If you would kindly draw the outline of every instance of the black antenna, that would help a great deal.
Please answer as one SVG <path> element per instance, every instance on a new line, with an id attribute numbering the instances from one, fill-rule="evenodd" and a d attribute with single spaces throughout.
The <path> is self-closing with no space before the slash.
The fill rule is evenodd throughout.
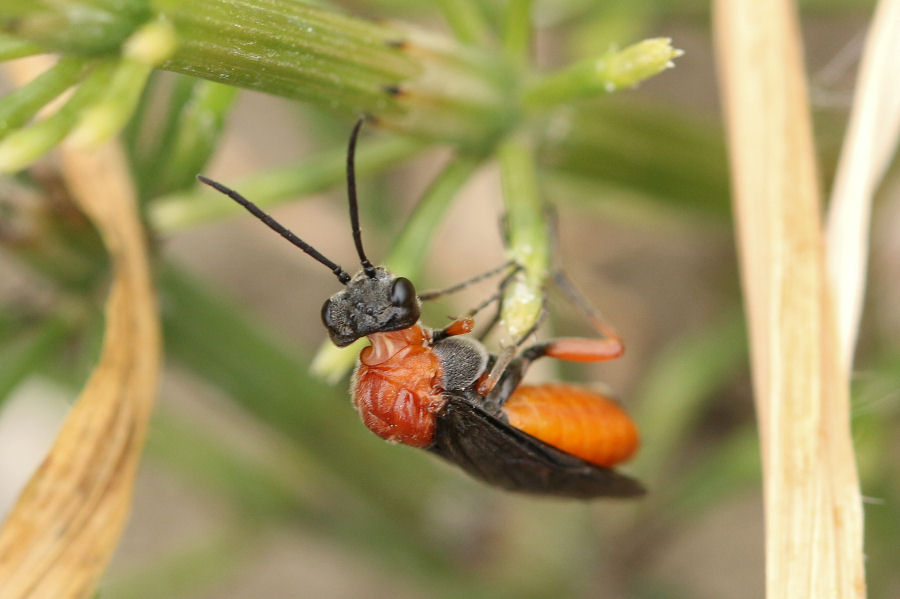
<path id="1" fill-rule="evenodd" d="M 338 265 L 327 258 L 310 245 L 305 242 L 266 213 L 253 203 L 235 191 L 217 182 L 198 174 L 197 179 L 207 185 L 226 195 L 240 204 L 252 214 L 283 237 L 319 262 L 331 269 L 341 283 L 346 285 L 351 280 L 351 276 Z"/>
<path id="2" fill-rule="evenodd" d="M 376 275 L 376 269 L 368 259 L 365 254 L 363 249 L 359 221 L 356 191 L 354 159 L 356 142 L 360 128 L 363 123 L 364 119 L 360 118 L 356 123 L 352 131 L 349 143 L 347 159 L 347 182 L 351 223 L 354 242 L 364 271 L 367 276 L 374 279 Z"/>

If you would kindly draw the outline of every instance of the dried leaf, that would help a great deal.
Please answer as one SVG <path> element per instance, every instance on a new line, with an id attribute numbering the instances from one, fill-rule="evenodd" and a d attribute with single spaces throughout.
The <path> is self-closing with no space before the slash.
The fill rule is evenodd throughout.
<path id="1" fill-rule="evenodd" d="M 55 599 L 89 597 L 114 551 L 130 510 L 134 480 L 156 388 L 159 363 L 159 329 L 154 290 L 151 281 L 144 235 L 136 209 L 136 199 L 123 154 L 116 143 L 91 151 L 61 150 L 64 178 L 82 210 L 94 221 L 111 255 L 113 279 L 106 307 L 106 328 L 101 358 L 63 425 L 48 456 L 31 479 L 0 530 L 0 586 L 4 599 L 49 597 Z"/>
<path id="2" fill-rule="evenodd" d="M 825 257 L 819 196 L 799 32 L 792 3 L 787 0 L 718 0 L 715 5 L 715 31 L 728 129 L 738 241 L 751 344 L 753 375 L 763 457 L 767 593 L 771 598 L 863 597 L 865 593 L 862 546 L 862 509 L 849 426 L 849 381 L 841 369 L 832 297 L 825 277 Z"/>

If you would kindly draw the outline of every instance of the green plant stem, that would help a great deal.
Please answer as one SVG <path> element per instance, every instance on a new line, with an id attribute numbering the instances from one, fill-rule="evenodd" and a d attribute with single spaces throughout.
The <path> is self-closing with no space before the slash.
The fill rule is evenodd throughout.
<path id="1" fill-rule="evenodd" d="M 63 57 L 52 67 L 25 85 L 0 98 L 0 138 L 21 126 L 29 120 L 45 105 L 73 85 L 78 82 L 81 77 L 85 63 L 84 59 L 72 57 Z"/>
<path id="2" fill-rule="evenodd" d="M 75 125 L 83 110 L 103 94 L 110 80 L 114 65 L 113 61 L 105 61 L 97 65 L 78 87 L 73 95 L 60 109 L 45 119 L 25 128 L 14 131 L 6 136 L 0 143 L 0 172 L 11 172 L 23 168 L 51 149 L 65 137 Z"/>
<path id="3" fill-rule="evenodd" d="M 85 108 L 72 131 L 68 141 L 77 147 L 93 147 L 108 140 L 120 131 L 132 114 L 151 71 L 151 67 L 122 58 L 117 64 L 108 84 L 101 97 Z"/>
<path id="4" fill-rule="evenodd" d="M 25 2 L 18 0 L 0 0 L 0 31 L 40 46 L 47 50 L 92 56 L 113 55 L 137 27 L 152 17 L 152 10 L 147 0 L 67 0 L 60 2 L 52 0 L 37 0 Z"/>
<path id="5" fill-rule="evenodd" d="M 421 72 L 421 66 L 391 43 L 404 38 L 399 31 L 288 0 L 261 0 L 239 4 L 226 0 L 202 0 L 197 2 L 157 1 L 156 6 L 176 27 L 180 42 L 176 52 L 163 68 L 231 84 L 312 102 L 353 113 L 383 113 L 398 109 L 391 96 L 384 91 L 385 86 L 398 83 Z"/>
<path id="6" fill-rule="evenodd" d="M 435 231 L 458 191 L 474 172 L 481 161 L 472 158 L 459 156 L 452 160 L 426 190 L 393 246 L 384 266 L 396 274 L 415 280 L 420 272 Z M 314 358 L 311 369 L 314 374 L 332 382 L 339 380 L 353 365 L 361 349 L 368 342 L 363 339 L 345 348 L 338 348 L 327 340 L 321 345 Z"/>
<path id="7" fill-rule="evenodd" d="M 287 200 L 325 190 L 345 180 L 346 148 L 342 147 L 318 154 L 299 165 L 292 165 L 253 175 L 241 181 L 227 183 L 261 207 L 266 208 Z M 165 196 L 154 201 L 149 209 L 148 217 L 155 231 L 166 233 L 227 216 L 238 214 L 243 209 L 207 187 L 198 185 L 196 189 L 190 192 Z M 415 154 L 422 148 L 422 144 L 399 137 L 392 136 L 359 141 L 356 157 L 356 167 L 358 175 L 366 175 L 378 172 Z"/>
<path id="8" fill-rule="evenodd" d="M 530 140 L 521 134 L 504 142 L 498 149 L 504 204 L 509 236 L 507 253 L 512 260 L 522 267 L 504 293 L 501 320 L 509 337 L 508 341 L 517 341 L 537 323 L 544 308 L 544 286 L 549 274 L 551 263 L 550 258 L 551 252 L 545 205 L 541 198 L 537 180 L 534 152 Z"/>
<path id="9" fill-rule="evenodd" d="M 145 200 L 194 186 L 196 173 L 201 172 L 218 144 L 225 122 L 238 90 L 234 87 L 185 76 L 176 76 L 174 84 L 169 90 L 158 74 L 154 74 L 145 88 L 132 119 L 123 135 L 132 163 L 141 198 Z M 162 104 L 166 109 L 162 118 L 155 111 Z"/>
<path id="10" fill-rule="evenodd" d="M 665 70 L 674 66 L 673 59 L 681 55 L 681 51 L 673 48 L 669 38 L 656 38 L 642 41 L 619 51 L 612 51 L 600 57 L 584 60 L 543 78 L 532 84 L 525 90 L 523 100 L 527 107 L 548 106 L 608 93 L 621 89 L 630 87 Z"/>
<path id="11" fill-rule="evenodd" d="M 172 55 L 160 68 L 303 101 L 346 115 L 370 115 L 386 128 L 429 139 L 445 141 L 476 148 L 485 148 L 510 124 L 510 72 L 505 62 L 472 46 L 465 46 L 437 35 L 398 24 L 375 23 L 293 0 L 135 0 L 67 0 L 64 6 L 53 3 L 7 7 L 0 3 L 0 29 L 45 46 L 48 50 L 75 52 L 86 55 L 110 54 L 125 42 L 127 35 L 152 18 L 173 26 L 177 42 Z M 121 11 L 110 5 L 114 2 L 122 3 Z M 73 26 L 84 23 L 86 30 Z"/>
<path id="12" fill-rule="evenodd" d="M 490 37 L 489 26 L 479 5 L 472 0 L 437 0 L 438 5 L 455 36 L 461 42 L 475 45 L 487 43 Z"/>
<path id="13" fill-rule="evenodd" d="M 508 0 L 503 31 L 503 41 L 504 51 L 513 64 L 520 68 L 524 68 L 529 63 L 532 26 L 531 22 L 532 14 L 532 0 Z"/>
<path id="14" fill-rule="evenodd" d="M 38 45 L 13 37 L 0 33 L 0 62 L 41 53 L 46 51 Z"/>
<path id="15" fill-rule="evenodd" d="M 471 177 L 480 164 L 482 160 L 466 156 L 456 156 L 428 187 L 404 226 L 385 261 L 386 267 L 396 274 L 410 278 L 416 278 L 420 275 L 427 253 L 436 230 L 440 225 L 456 194 Z"/>
<path id="16" fill-rule="evenodd" d="M 159 19 L 142 25 L 125 41 L 122 54 L 117 63 L 108 87 L 101 98 L 84 110 L 67 141 L 75 147 L 95 147 L 107 141 L 120 132 L 134 112 L 152 70 L 171 54 L 176 43 L 174 30 L 167 21 Z"/>
<path id="17" fill-rule="evenodd" d="M 147 173 L 151 178 L 147 183 L 150 187 L 145 190 L 149 196 L 157 195 L 156 190 L 168 191 L 188 187 L 194 183 L 196 174 L 202 169 L 216 148 L 225 123 L 226 117 L 237 95 L 237 88 L 208 81 L 194 80 L 185 103 L 171 117 L 172 128 L 159 146 L 153 172 Z"/>

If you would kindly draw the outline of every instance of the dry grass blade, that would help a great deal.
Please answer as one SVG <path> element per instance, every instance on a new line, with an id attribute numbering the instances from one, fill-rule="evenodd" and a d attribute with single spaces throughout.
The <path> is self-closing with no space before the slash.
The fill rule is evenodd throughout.
<path id="1" fill-rule="evenodd" d="M 858 482 L 849 430 L 848 381 L 839 368 L 836 321 L 825 273 L 824 242 L 820 219 L 820 203 L 798 27 L 793 5 L 787 0 L 718 0 L 715 4 L 715 33 L 728 130 L 736 219 L 745 301 L 748 315 L 755 392 L 763 457 L 766 528 L 767 595 L 772 598 L 859 597 L 866 595 L 862 556 L 862 516 Z"/>
<path id="2" fill-rule="evenodd" d="M 900 53 L 900 0 L 881 0 L 870 27 L 856 87 L 852 111 L 836 176 L 828 218 L 827 239 L 829 272 L 834 292 L 839 331 L 842 365 L 847 371 L 851 368 L 865 287 L 868 240 L 872 197 L 897 146 L 900 129 L 900 71 L 896 65 Z"/>
<path id="3" fill-rule="evenodd" d="M 106 308 L 106 328 L 101 359 L 67 418 L 48 456 L 28 483 L 0 531 L 0 594 L 9 599 L 46 597 L 55 599 L 89 597 L 115 548 L 130 509 L 133 483 L 156 388 L 159 359 L 159 335 L 155 297 L 150 278 L 144 237 L 125 160 L 116 144 L 92 151 L 62 151 L 64 177 L 82 210 L 93 219 L 111 255 L 114 276 Z"/>

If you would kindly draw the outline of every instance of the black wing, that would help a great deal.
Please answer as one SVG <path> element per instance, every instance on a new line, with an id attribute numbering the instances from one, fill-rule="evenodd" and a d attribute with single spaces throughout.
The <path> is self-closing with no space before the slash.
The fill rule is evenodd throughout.
<path id="1" fill-rule="evenodd" d="M 502 488 L 518 492 L 576 498 L 613 497 L 632 497 L 644 494 L 645 490 L 639 482 L 608 468 L 597 466 L 553 447 L 528 434 L 505 423 L 460 396 L 447 393 L 447 402 L 437 415 L 435 441 L 429 450 L 454 463 L 475 477 Z"/>

